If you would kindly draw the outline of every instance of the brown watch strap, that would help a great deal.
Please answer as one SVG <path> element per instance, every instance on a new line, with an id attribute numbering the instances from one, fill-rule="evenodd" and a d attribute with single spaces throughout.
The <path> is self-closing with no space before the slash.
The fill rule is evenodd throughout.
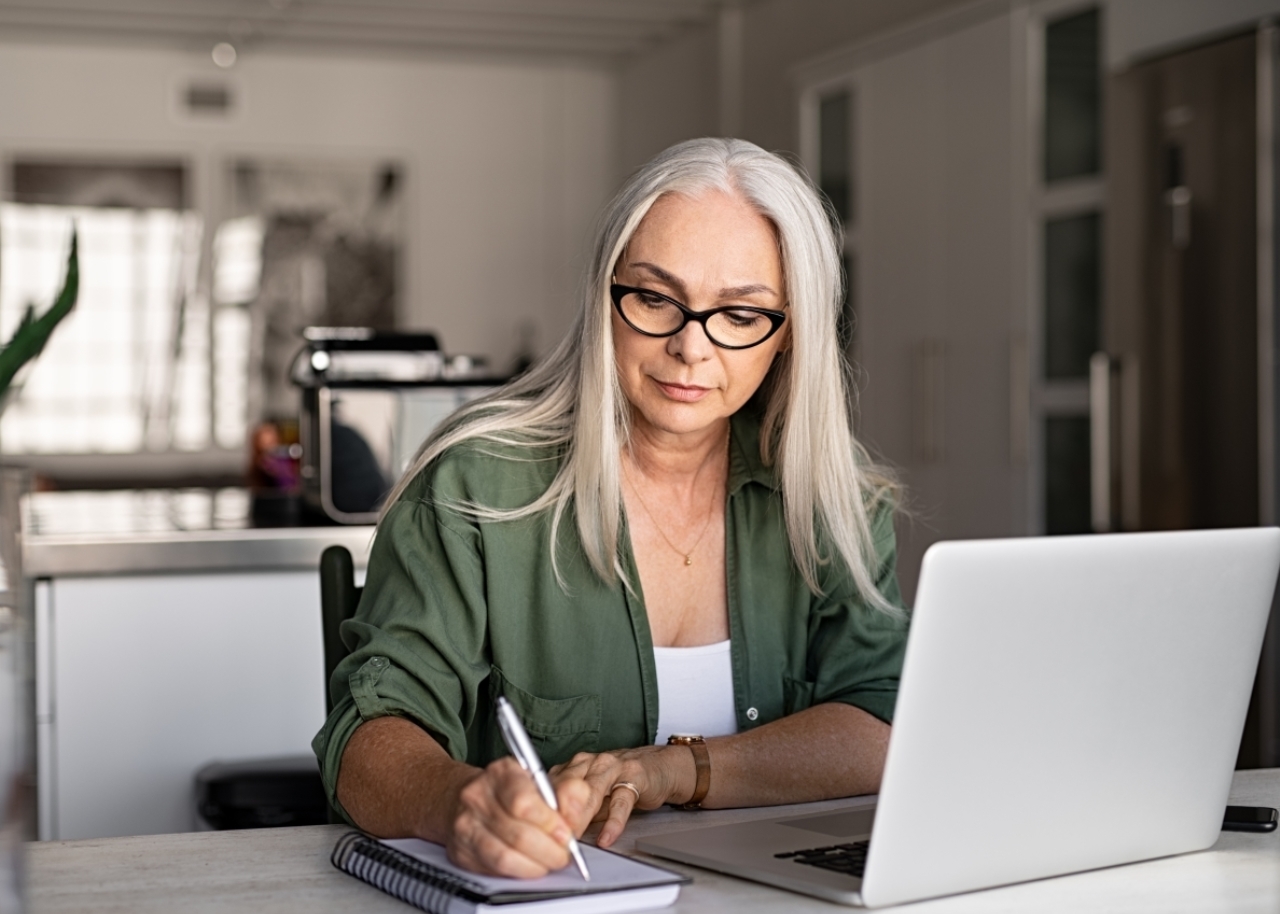
<path id="1" fill-rule="evenodd" d="M 695 735 L 671 735 L 668 740 L 668 745 L 683 745 L 688 746 L 694 757 L 696 777 L 694 791 L 688 802 L 681 804 L 673 804 L 676 808 L 689 810 L 701 808 L 701 803 L 709 791 L 711 776 L 710 756 L 704 737 Z"/>

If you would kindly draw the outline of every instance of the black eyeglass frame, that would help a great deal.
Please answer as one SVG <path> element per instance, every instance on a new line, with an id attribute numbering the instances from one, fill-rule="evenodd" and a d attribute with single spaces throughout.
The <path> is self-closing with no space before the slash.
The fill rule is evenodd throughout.
<path id="1" fill-rule="evenodd" d="M 640 287 L 631 287 L 615 283 L 610 285 L 610 296 L 619 315 L 630 328 L 643 335 L 653 338 L 666 338 L 680 333 L 690 321 L 699 322 L 708 339 L 718 347 L 730 350 L 748 349 L 762 344 L 774 335 L 783 325 L 787 318 L 785 311 L 742 305 L 723 306 L 702 311 L 694 311 L 675 299 L 652 290 Z M 622 298 L 631 293 L 640 293 L 660 299 L 676 307 L 681 312 L 683 320 L 670 332 L 658 333 L 644 330 L 636 326 L 627 316 L 621 304 Z M 707 321 L 713 316 L 728 311 L 758 314 L 770 321 L 771 326 L 768 332 L 758 341 L 744 345 L 731 345 L 718 341 L 707 328 Z"/>

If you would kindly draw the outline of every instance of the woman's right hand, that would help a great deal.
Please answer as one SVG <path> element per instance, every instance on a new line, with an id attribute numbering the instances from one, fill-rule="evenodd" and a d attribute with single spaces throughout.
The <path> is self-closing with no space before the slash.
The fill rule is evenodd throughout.
<path id="1" fill-rule="evenodd" d="M 453 759 L 428 732 L 406 719 L 387 716 L 368 721 L 358 726 L 346 745 L 336 787 L 337 798 L 353 822 L 373 835 L 398 838 L 413 835 L 445 845 L 450 859 L 459 866 L 481 873 L 532 879 L 569 864 L 566 846 L 571 835 L 582 835 L 596 808 L 590 805 L 591 789 L 581 777 L 563 777 L 554 783 L 560 812 L 551 809 L 540 796 L 531 776 L 511 757 L 501 758 L 482 770 Z"/>
<path id="2" fill-rule="evenodd" d="M 592 793 L 585 781 L 577 778 L 562 779 L 555 786 L 560 812 L 553 810 L 543 799 L 530 775 L 510 756 L 492 762 L 458 791 L 446 848 L 451 861 L 464 868 L 481 873 L 519 878 L 536 878 L 569 865 L 571 858 L 567 849 L 570 838 L 579 836 L 591 819 L 587 807 Z"/>

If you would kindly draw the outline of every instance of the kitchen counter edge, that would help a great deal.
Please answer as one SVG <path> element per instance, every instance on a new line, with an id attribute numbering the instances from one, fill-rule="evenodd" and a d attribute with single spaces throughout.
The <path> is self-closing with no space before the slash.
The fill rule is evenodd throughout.
<path id="1" fill-rule="evenodd" d="M 375 528 L 370 525 L 230 529 L 119 535 L 28 535 L 23 542 L 24 573 L 31 578 L 92 575 L 275 570 L 315 570 L 324 549 L 334 544 L 349 548 L 358 567 L 364 567 Z"/>

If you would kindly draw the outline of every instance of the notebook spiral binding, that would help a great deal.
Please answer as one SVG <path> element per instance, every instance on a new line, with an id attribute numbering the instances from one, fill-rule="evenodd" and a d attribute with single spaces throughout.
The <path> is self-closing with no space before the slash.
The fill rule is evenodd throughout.
<path id="1" fill-rule="evenodd" d="M 476 884 L 438 869 L 389 847 L 362 833 L 350 831 L 337 842 L 331 857 L 332 865 L 402 901 L 432 914 L 446 914 L 451 900 L 461 898 L 474 902 L 485 901 Z"/>

